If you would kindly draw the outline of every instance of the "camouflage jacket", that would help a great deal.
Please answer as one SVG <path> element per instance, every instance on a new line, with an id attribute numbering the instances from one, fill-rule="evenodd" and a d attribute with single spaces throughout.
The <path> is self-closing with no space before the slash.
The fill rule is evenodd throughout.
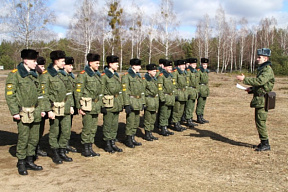
<path id="1" fill-rule="evenodd" d="M 176 68 L 172 73 L 172 80 L 175 87 L 175 96 L 177 96 L 179 101 L 187 101 L 188 99 L 188 93 L 187 91 L 189 80 L 187 77 L 187 73 L 186 70 L 182 71 L 177 66 Z"/>
<path id="2" fill-rule="evenodd" d="M 159 98 L 157 85 L 157 81 L 156 77 L 151 77 L 147 72 L 144 76 L 144 80 L 145 96 L 146 110 L 151 111 L 157 111 L 159 107 Z"/>
<path id="3" fill-rule="evenodd" d="M 157 79 L 157 83 L 158 89 L 159 94 L 160 102 L 162 102 L 167 106 L 174 106 L 175 102 L 175 96 L 174 92 L 175 90 L 175 86 L 176 85 L 172 84 L 176 82 L 173 82 L 171 73 L 168 73 L 168 72 L 164 70 L 159 76 Z"/>

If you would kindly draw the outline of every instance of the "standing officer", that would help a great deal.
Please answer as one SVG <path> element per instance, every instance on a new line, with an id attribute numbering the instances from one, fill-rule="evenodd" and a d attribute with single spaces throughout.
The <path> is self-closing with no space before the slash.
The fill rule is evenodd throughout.
<path id="1" fill-rule="evenodd" d="M 72 85 L 72 90 L 74 90 L 75 84 L 75 76 L 72 71 L 73 69 L 74 62 L 74 58 L 72 57 L 65 57 L 65 64 L 64 69 L 68 76 L 68 81 L 69 79 L 70 88 Z M 70 138 L 68 138 L 68 142 L 66 147 L 66 151 L 67 153 L 72 152 L 77 152 L 77 150 L 69 144 Z M 77 112 L 77 110 L 75 106 L 74 105 L 74 112 L 71 116 L 71 127 L 72 129 L 73 115 L 79 114 Z M 73 93 L 73 101 L 75 105 L 75 98 Z M 60 128 L 61 130 L 61 126 L 60 124 Z"/>
<path id="2" fill-rule="evenodd" d="M 144 117 L 144 124 L 145 136 L 144 138 L 148 141 L 158 140 L 158 138 L 153 136 L 152 133 L 156 120 L 156 114 L 158 110 L 159 106 L 159 101 L 157 84 L 157 80 L 155 76 L 157 72 L 156 70 L 157 70 L 156 64 L 150 64 L 146 65 L 147 72 L 144 77 L 145 98 L 146 108 L 145 106 Z"/>
<path id="3" fill-rule="evenodd" d="M 274 73 L 271 67 L 272 63 L 268 60 L 271 55 L 271 50 L 267 48 L 257 49 L 257 56 L 258 54 L 257 61 L 258 65 L 256 78 L 246 77 L 242 74 L 242 75 L 237 76 L 237 79 L 243 81 L 244 84 L 253 86 L 246 89 L 247 93 L 253 93 L 253 98 L 250 104 L 250 108 L 255 108 L 255 121 L 257 129 L 261 143 L 257 146 L 256 151 L 266 151 L 271 149 L 269 143 L 267 130 L 266 126 L 266 122 L 268 113 L 265 109 L 265 100 L 264 95 L 269 92 L 273 90 L 275 80 L 274 77 Z"/>
<path id="4" fill-rule="evenodd" d="M 188 64 L 187 70 L 188 84 L 188 92 L 189 94 L 187 103 L 186 101 L 185 112 L 185 119 L 186 119 L 189 126 L 192 127 L 197 126 L 197 124 L 195 123 L 193 123 L 193 114 L 195 107 L 195 102 L 198 96 L 198 90 L 200 78 L 200 75 L 196 69 L 197 65 L 197 59 L 195 58 L 190 58 L 186 61 Z"/>
<path id="5" fill-rule="evenodd" d="M 45 70 L 41 76 L 41 84 L 43 99 L 43 105 L 48 114 L 50 126 L 49 139 L 49 143 L 53 151 L 52 159 L 54 163 L 59 164 L 63 164 L 62 160 L 68 162 L 74 161 L 74 160 L 66 155 L 66 148 L 71 132 L 71 116 L 74 112 L 74 104 L 72 92 L 73 88 L 69 81 L 67 73 L 64 71 L 65 61 L 65 52 L 60 50 L 50 52 L 50 56 L 52 63 L 48 67 L 46 72 Z M 61 129 L 59 128 L 61 123 Z"/>
<path id="6" fill-rule="evenodd" d="M 106 56 L 106 61 L 109 67 L 104 68 L 104 73 L 102 73 L 102 89 L 103 97 L 102 101 L 104 106 L 100 109 L 103 114 L 103 131 L 104 141 L 106 141 L 105 151 L 111 153 L 118 152 L 122 152 L 123 150 L 117 147 L 115 144 L 118 128 L 119 113 L 123 110 L 123 104 L 122 87 L 121 83 L 120 78 L 117 72 L 116 72 L 119 66 L 119 57 L 114 55 Z"/>
<path id="7" fill-rule="evenodd" d="M 46 119 L 48 119 L 48 114 L 46 114 L 44 118 L 43 116 L 41 119 L 39 133 L 39 142 L 36 148 L 36 159 L 38 155 L 41 156 L 47 156 L 47 153 L 41 149 L 40 142 L 41 139 L 44 133 L 45 123 Z M 37 59 L 37 64 L 35 69 L 39 76 L 41 76 L 41 75 L 45 70 L 46 59 L 40 56 L 38 56 Z"/>
<path id="8" fill-rule="evenodd" d="M 76 107 L 79 111 L 79 114 L 82 115 L 82 122 L 83 126 L 81 136 L 81 142 L 84 146 L 81 155 L 87 157 L 100 156 L 100 154 L 93 152 L 92 146 L 94 142 L 94 138 L 97 130 L 98 122 L 98 116 L 101 110 L 103 93 L 102 95 L 102 88 L 101 75 L 99 71 L 98 71 L 100 63 L 100 55 L 91 53 L 88 53 L 86 57 L 88 62 L 84 69 L 78 76 L 76 82 L 75 94 L 75 98 L 76 102 L 75 103 Z"/>
<path id="9" fill-rule="evenodd" d="M 196 112 L 197 116 L 197 122 L 201 124 L 208 123 L 209 123 L 209 121 L 204 119 L 204 110 L 207 98 L 209 95 L 210 91 L 208 85 L 208 76 L 209 70 L 207 69 L 209 61 L 209 59 L 205 58 L 201 58 L 201 64 L 199 74 L 200 72 L 199 90 L 197 104 Z"/>
<path id="10" fill-rule="evenodd" d="M 175 104 L 173 108 L 172 117 L 172 122 L 174 123 L 174 127 L 176 131 L 182 131 L 186 129 L 187 128 L 182 127 L 180 123 L 182 115 L 183 115 L 185 107 L 185 105 L 188 99 L 187 87 L 187 77 L 185 67 L 186 69 L 186 61 L 184 60 L 177 60 L 175 63 L 175 69 L 172 74 L 173 77 L 172 80 L 175 87 Z"/>
<path id="11" fill-rule="evenodd" d="M 172 73 L 172 62 L 168 60 L 167 59 L 164 63 L 164 69 L 157 79 L 157 83 L 159 96 L 160 101 L 159 106 L 159 126 L 161 130 L 161 135 L 166 136 L 172 135 L 175 133 L 168 131 L 167 127 L 169 123 L 169 118 L 171 114 L 172 109 L 175 103 L 175 98 L 174 91 L 175 87 L 173 83 L 172 76 L 171 71 Z"/>
<path id="12" fill-rule="evenodd" d="M 30 49 L 23 49 L 21 52 L 21 58 L 24 60 L 16 67 L 18 68 L 10 72 L 6 80 L 5 95 L 6 100 L 11 114 L 13 116 L 13 120 L 17 122 L 18 132 L 18 140 L 16 150 L 16 156 L 18 159 L 17 168 L 18 166 L 18 173 L 21 175 L 28 175 L 27 169 L 34 170 L 43 170 L 42 166 L 37 166 L 34 162 L 34 158 L 36 147 L 38 143 L 39 139 L 39 132 L 41 117 L 45 117 L 45 112 L 41 112 L 39 101 L 42 97 L 41 96 L 41 90 L 39 85 L 38 76 L 35 70 L 37 63 L 36 59 L 39 53 L 34 50 Z"/>
<path id="13" fill-rule="evenodd" d="M 159 59 L 159 65 L 157 70 L 156 73 L 155 77 L 157 78 L 158 77 L 161 72 L 162 74 L 162 72 L 164 69 L 164 64 L 163 63 L 167 60 L 165 59 Z"/>
<path id="14" fill-rule="evenodd" d="M 143 81 L 139 72 L 141 68 L 141 60 L 140 60 L 136 58 L 135 59 L 131 59 L 130 62 L 131 67 L 129 68 L 127 73 L 125 73 L 122 77 L 122 81 L 123 99 L 125 108 L 126 116 L 126 128 L 125 133 L 127 137 L 126 141 L 126 145 L 131 148 L 142 145 L 141 143 L 136 141 L 135 139 L 135 135 L 138 127 L 140 123 L 140 111 L 144 110 L 145 100 Z"/>

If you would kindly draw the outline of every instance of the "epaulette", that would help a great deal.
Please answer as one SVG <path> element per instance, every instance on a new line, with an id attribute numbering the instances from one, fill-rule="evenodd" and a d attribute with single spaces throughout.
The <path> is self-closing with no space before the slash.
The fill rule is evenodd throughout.
<path id="1" fill-rule="evenodd" d="M 161 77 L 163 74 L 164 73 L 160 73 L 159 76 Z"/>
<path id="2" fill-rule="evenodd" d="M 143 81 L 145 78 L 146 77 L 142 77 Z"/>
<path id="3" fill-rule="evenodd" d="M 173 72 L 176 72 L 177 70 L 178 69 L 174 69 Z"/>
<path id="4" fill-rule="evenodd" d="M 200 71 L 200 69 L 197 69 L 197 71 Z"/>
<path id="5" fill-rule="evenodd" d="M 46 74 L 48 71 L 46 69 L 45 72 L 44 70 L 42 74 Z"/>
<path id="6" fill-rule="evenodd" d="M 186 71 L 190 71 L 190 69 L 186 69 Z"/>
<path id="7" fill-rule="evenodd" d="M 15 69 L 10 72 L 15 73 L 18 71 L 18 70 L 19 69 Z"/>
<path id="8" fill-rule="evenodd" d="M 106 75 L 105 74 L 104 71 L 101 75 L 102 76 Z"/>
<path id="9" fill-rule="evenodd" d="M 84 74 L 85 72 L 85 70 L 84 70 L 80 72 L 80 74 Z"/>
<path id="10" fill-rule="evenodd" d="M 129 72 L 125 72 L 124 75 L 127 75 L 128 73 Z"/>
<path id="11" fill-rule="evenodd" d="M 156 72 L 159 72 L 159 69 L 157 69 Z"/>

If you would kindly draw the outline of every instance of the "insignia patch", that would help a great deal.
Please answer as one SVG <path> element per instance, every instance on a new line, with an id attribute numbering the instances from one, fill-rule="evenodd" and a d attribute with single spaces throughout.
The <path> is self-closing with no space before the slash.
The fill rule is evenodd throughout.
<path id="1" fill-rule="evenodd" d="M 45 94 L 45 91 L 43 89 L 42 94 Z"/>
<path id="2" fill-rule="evenodd" d="M 85 72 L 85 70 L 84 70 L 80 72 L 80 74 L 84 74 Z"/>
<path id="3" fill-rule="evenodd" d="M 45 89 L 45 85 L 43 84 L 41 84 L 41 88 L 42 90 Z"/>
<path id="4" fill-rule="evenodd" d="M 7 86 L 7 90 L 11 90 L 13 88 L 13 84 L 7 84 L 6 88 Z"/>
<path id="5" fill-rule="evenodd" d="M 81 89 L 76 89 L 77 92 L 81 92 Z"/>
<path id="6" fill-rule="evenodd" d="M 49 71 L 46 70 L 41 74 L 45 74 Z"/>
<path id="7" fill-rule="evenodd" d="M 158 84 L 158 90 L 162 91 L 160 90 L 164 89 L 162 88 L 162 84 Z"/>
<path id="8" fill-rule="evenodd" d="M 164 73 L 160 73 L 159 76 L 161 77 L 163 74 Z"/>
<path id="9" fill-rule="evenodd" d="M 14 73 L 18 71 L 19 70 L 15 69 L 10 72 Z"/>
<path id="10" fill-rule="evenodd" d="M 102 73 L 101 76 L 104 76 L 105 74 L 106 73 Z"/>
<path id="11" fill-rule="evenodd" d="M 7 91 L 7 95 L 12 95 L 13 93 L 13 91 Z"/>
<path id="12" fill-rule="evenodd" d="M 81 88 L 82 84 L 79 83 L 75 86 L 77 86 L 77 88 Z"/>
<path id="13" fill-rule="evenodd" d="M 126 91 L 126 84 L 122 84 L 122 90 L 123 92 Z"/>
<path id="14" fill-rule="evenodd" d="M 176 80 L 174 79 L 172 79 L 172 83 L 175 85 L 176 84 Z"/>

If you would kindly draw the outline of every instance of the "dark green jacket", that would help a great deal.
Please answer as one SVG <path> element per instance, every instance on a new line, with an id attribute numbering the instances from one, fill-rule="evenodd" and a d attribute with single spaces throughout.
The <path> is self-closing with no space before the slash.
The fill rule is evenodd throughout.
<path id="1" fill-rule="evenodd" d="M 160 102 L 162 102 L 167 106 L 174 106 L 175 102 L 175 96 L 174 92 L 175 90 L 175 86 L 173 83 L 172 77 L 171 73 L 168 73 L 168 72 L 164 70 L 159 76 L 157 79 L 158 90 L 159 94 Z"/>
<path id="2" fill-rule="evenodd" d="M 265 103 L 265 100 L 264 95 L 269 92 L 273 90 L 275 80 L 274 75 L 274 73 L 271 67 L 271 63 L 272 62 L 268 61 L 259 66 L 257 69 L 257 74 L 256 78 L 249 77 L 245 77 L 243 83 L 247 85 L 251 85 L 252 87 L 253 94 L 253 98 L 250 104 L 251 107 L 254 108 L 259 108 L 264 107 Z"/>
<path id="3" fill-rule="evenodd" d="M 189 81 L 188 86 L 188 92 L 190 96 L 189 98 L 193 100 L 194 100 L 198 97 L 200 77 L 200 73 L 195 69 L 190 66 L 189 66 L 187 70 L 186 69 L 187 73 L 188 81 Z"/>
<path id="4" fill-rule="evenodd" d="M 175 86 L 175 96 L 177 96 L 179 101 L 187 101 L 188 99 L 188 94 L 187 90 L 189 81 L 189 79 L 187 79 L 187 74 L 186 70 L 182 71 L 177 66 L 176 68 L 172 73 L 172 79 Z"/>
<path id="5" fill-rule="evenodd" d="M 102 84 L 101 75 L 99 71 L 92 71 L 92 69 L 87 65 L 86 65 L 83 71 L 77 76 L 75 89 L 74 90 L 75 99 L 76 103 L 76 108 L 79 109 L 81 108 L 80 101 L 82 96 L 83 97 L 92 98 L 92 109 L 89 114 L 96 114 L 100 113 L 102 105 L 102 99 L 103 95 L 102 90 Z"/>
<path id="6" fill-rule="evenodd" d="M 7 79 L 6 78 L 5 95 L 6 101 L 11 114 L 12 115 L 19 114 L 22 107 L 35 107 L 34 118 L 34 122 L 41 122 L 41 108 L 38 102 L 42 99 L 41 91 L 40 82 L 39 84 L 38 76 L 36 72 L 32 70 L 29 73 L 24 66 L 22 61 L 13 71 L 9 73 Z"/>
<path id="7" fill-rule="evenodd" d="M 208 75 L 209 71 L 208 69 L 204 70 L 201 65 L 199 72 L 200 76 L 199 85 L 199 92 L 201 97 L 208 97 L 210 93 L 209 87 L 208 85 L 209 77 Z"/>
<path id="8" fill-rule="evenodd" d="M 142 110 L 143 106 L 144 103 L 145 105 L 145 97 L 144 93 L 145 89 L 144 90 L 143 80 L 140 75 L 139 73 L 135 73 L 132 69 L 133 68 L 129 68 L 127 73 L 125 73 L 122 77 L 122 81 L 121 79 L 122 85 L 123 96 L 124 104 L 125 106 L 129 105 L 133 107 L 134 110 Z"/>
<path id="9" fill-rule="evenodd" d="M 105 108 L 110 112 L 121 112 L 123 109 L 123 102 L 122 87 L 121 82 L 119 76 L 117 72 L 112 73 L 107 67 L 104 71 L 101 76 L 102 84 L 102 90 L 103 96 L 108 95 L 113 95 L 114 97 L 113 107 L 109 108 Z"/>
<path id="10" fill-rule="evenodd" d="M 146 110 L 151 111 L 157 111 L 159 107 L 159 98 L 157 85 L 157 81 L 156 77 L 151 77 L 147 72 L 144 76 L 144 80 L 145 96 Z"/>

